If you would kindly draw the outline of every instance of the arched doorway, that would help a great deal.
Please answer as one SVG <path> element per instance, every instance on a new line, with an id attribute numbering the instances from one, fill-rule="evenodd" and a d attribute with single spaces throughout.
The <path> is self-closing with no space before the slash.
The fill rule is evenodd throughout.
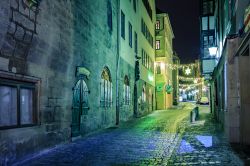
<path id="1" fill-rule="evenodd" d="M 83 79 L 79 79 L 81 80 L 78 80 L 74 88 L 73 89 L 73 101 L 72 114 L 72 118 L 71 133 L 72 137 L 75 137 L 80 135 L 80 130 L 81 130 L 80 126 L 81 122 L 81 116 L 83 115 L 87 115 L 87 112 L 89 108 L 88 105 L 88 97 L 89 91 L 87 86 L 84 80 Z"/>

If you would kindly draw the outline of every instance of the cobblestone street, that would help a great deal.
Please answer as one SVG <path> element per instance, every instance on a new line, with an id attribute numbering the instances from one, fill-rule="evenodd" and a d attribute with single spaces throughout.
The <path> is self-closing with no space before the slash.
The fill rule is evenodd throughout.
<path id="1" fill-rule="evenodd" d="M 173 154 L 168 164 L 169 165 L 203 165 L 234 166 L 243 165 L 243 162 L 239 158 L 233 151 L 226 138 L 224 137 L 222 129 L 214 120 L 209 112 L 209 107 L 200 106 L 200 117 L 198 121 L 192 124 L 186 124 L 186 122 L 183 122 L 183 125 L 187 125 L 185 132 L 182 137 L 178 145 L 175 149 Z"/>
<path id="2" fill-rule="evenodd" d="M 189 115 L 190 110 L 193 108 L 193 105 L 184 106 L 184 109 L 176 109 L 165 111 L 156 111 L 145 117 L 140 118 L 124 123 L 120 124 L 119 128 L 111 128 L 88 136 L 68 144 L 62 145 L 46 151 L 34 158 L 21 163 L 17 163 L 16 165 L 88 165 L 122 165 L 143 164 L 147 165 L 152 162 L 156 164 L 166 163 L 172 152 L 176 143 L 179 138 L 176 134 L 177 127 L 180 122 Z"/>
<path id="3" fill-rule="evenodd" d="M 217 126 L 213 125 L 210 118 L 209 113 L 206 112 L 206 109 L 200 108 L 201 112 L 201 120 L 191 125 L 189 124 L 188 119 L 189 113 L 194 106 L 193 104 L 187 104 L 183 107 L 165 111 L 157 111 L 147 116 L 121 124 L 118 128 L 110 128 L 100 132 L 90 135 L 68 144 L 60 145 L 44 152 L 31 159 L 25 160 L 15 164 L 18 165 L 32 166 L 41 165 L 93 165 L 99 166 L 108 165 L 203 165 L 242 165 L 239 159 L 234 155 L 223 137 L 219 135 L 217 137 Z M 182 133 L 184 127 L 186 130 L 181 141 L 181 134 L 175 134 L 178 132 Z M 203 121 L 208 118 L 210 121 Z"/>

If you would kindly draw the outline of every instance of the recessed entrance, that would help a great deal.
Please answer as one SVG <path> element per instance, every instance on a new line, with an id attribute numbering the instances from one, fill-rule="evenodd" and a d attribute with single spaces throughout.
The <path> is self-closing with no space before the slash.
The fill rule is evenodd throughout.
<path id="1" fill-rule="evenodd" d="M 78 80 L 78 81 L 73 89 L 73 100 L 72 115 L 71 136 L 74 137 L 78 136 L 80 135 L 81 127 L 81 119 L 82 115 L 87 115 L 88 108 L 88 97 L 89 91 L 87 86 L 84 80 L 82 79 Z"/>

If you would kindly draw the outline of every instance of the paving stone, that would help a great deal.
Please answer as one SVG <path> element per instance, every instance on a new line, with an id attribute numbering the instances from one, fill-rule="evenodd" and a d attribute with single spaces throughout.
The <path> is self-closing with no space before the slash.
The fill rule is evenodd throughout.
<path id="1" fill-rule="evenodd" d="M 205 124 L 199 123 L 201 125 L 187 125 L 187 121 L 182 123 L 187 126 L 181 140 L 178 145 L 175 149 L 167 165 L 172 165 L 176 163 L 181 163 L 182 166 L 185 162 L 188 165 L 212 165 L 239 166 L 244 165 L 242 161 L 235 153 L 225 137 L 221 128 L 213 119 L 207 108 L 201 106 L 200 111 L 200 115 L 201 117 L 200 121 L 205 120 Z"/>
<path id="2" fill-rule="evenodd" d="M 68 165 L 72 165 L 76 166 L 80 165 L 85 166 L 104 166 L 108 165 L 117 166 L 124 166 L 128 165 L 137 166 L 148 166 L 158 165 L 162 166 L 169 165 L 224 165 L 228 166 L 235 165 L 243 165 L 242 161 L 236 156 L 227 141 L 222 132 L 214 122 L 208 113 L 204 112 L 204 114 L 201 109 L 200 115 L 207 120 L 204 124 L 199 122 L 202 126 L 196 125 L 189 125 L 188 120 L 181 120 L 181 123 L 176 127 L 185 129 L 185 133 L 167 132 L 167 128 L 173 127 L 171 121 L 173 117 L 176 121 L 181 115 L 179 110 L 157 111 L 144 118 L 139 118 L 135 120 L 121 124 L 119 128 L 108 129 L 85 137 L 73 142 L 56 147 L 31 159 L 17 163 L 16 165 L 34 166 L 45 165 L 56 165 L 61 166 Z M 182 112 L 189 112 L 190 108 L 183 107 Z"/>

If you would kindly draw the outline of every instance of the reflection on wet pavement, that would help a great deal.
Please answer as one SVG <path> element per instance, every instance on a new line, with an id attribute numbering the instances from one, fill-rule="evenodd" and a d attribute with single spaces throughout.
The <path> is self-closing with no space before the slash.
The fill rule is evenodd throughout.
<path id="1" fill-rule="evenodd" d="M 180 146 L 178 150 L 178 153 L 181 153 L 179 154 L 184 153 L 189 153 L 194 151 L 195 149 L 190 145 L 191 144 L 186 141 L 186 140 L 182 140 L 180 144 Z"/>
<path id="2" fill-rule="evenodd" d="M 230 166 L 240 166 L 244 164 L 241 159 L 235 154 L 227 140 L 223 135 L 223 131 L 219 125 L 214 121 L 211 114 L 204 108 L 200 108 L 200 120 L 206 123 L 199 123 L 199 121 L 195 124 L 190 124 L 186 123 L 186 129 L 178 146 L 177 146 L 168 163 L 168 165 L 207 165 Z"/>
<path id="3" fill-rule="evenodd" d="M 207 147 L 207 148 L 212 146 L 213 142 L 213 137 L 211 136 L 202 136 L 198 135 L 194 137 L 196 138 L 196 139 L 206 147 Z"/>

